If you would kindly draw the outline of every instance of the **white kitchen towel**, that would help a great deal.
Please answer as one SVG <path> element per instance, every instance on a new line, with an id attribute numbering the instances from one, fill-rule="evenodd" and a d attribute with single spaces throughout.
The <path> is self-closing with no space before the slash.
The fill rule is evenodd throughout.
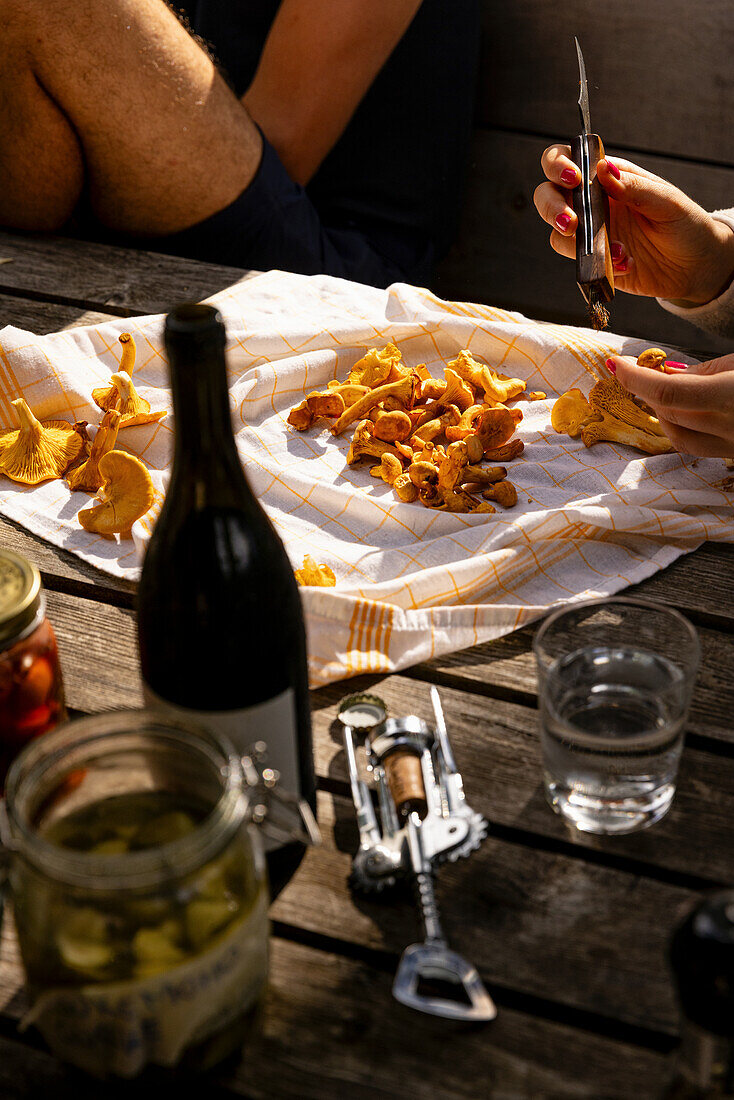
<path id="1" fill-rule="evenodd" d="M 335 589 L 302 589 L 308 632 L 311 683 L 315 686 L 360 673 L 390 671 L 503 635 L 562 604 L 611 594 L 654 573 L 707 539 L 733 540 L 734 522 L 728 496 L 717 485 L 724 473 L 723 462 L 670 455 L 646 457 L 622 445 L 598 444 L 591 449 L 552 430 L 549 413 L 556 395 L 575 385 L 587 392 L 610 351 L 636 355 L 647 343 L 609 334 L 532 321 L 519 314 L 481 305 L 441 301 L 429 291 L 399 283 L 382 290 L 327 277 L 268 272 L 226 289 L 212 298 L 226 321 L 231 407 L 238 448 L 253 488 L 280 533 L 295 568 L 307 553 L 336 573 Z M 459 349 L 548 395 L 548 401 L 519 403 L 525 416 L 518 430 L 526 449 L 509 467 L 509 476 L 518 489 L 518 506 L 489 515 L 449 514 L 402 502 L 364 466 L 345 466 L 351 431 L 335 439 L 324 425 L 300 434 L 285 423 L 290 410 L 307 393 L 347 374 L 366 349 L 396 343 L 409 366 L 425 363 L 436 377 Z M 90 391 L 107 383 L 119 360 L 118 333 L 132 331 L 139 349 L 134 384 L 153 407 L 170 410 L 164 421 L 122 430 L 116 443 L 147 463 L 158 490 L 166 486 L 174 426 L 162 342 L 163 316 L 113 321 L 39 337 L 8 326 L 0 332 L 0 426 L 16 424 L 10 402 L 22 395 L 39 419 L 100 422 Z M 115 576 L 136 579 L 145 543 L 146 523 L 136 525 L 136 541 L 108 542 L 81 529 L 75 514 L 91 500 L 59 480 L 28 489 L 0 477 L 0 513 Z"/>

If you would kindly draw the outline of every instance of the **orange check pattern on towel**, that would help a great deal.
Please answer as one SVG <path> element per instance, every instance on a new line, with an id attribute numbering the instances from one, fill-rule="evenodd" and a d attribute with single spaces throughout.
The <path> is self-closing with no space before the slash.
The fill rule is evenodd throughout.
<path id="1" fill-rule="evenodd" d="M 531 321 L 518 314 L 480 305 L 444 302 L 425 290 L 398 283 L 383 291 L 324 276 L 307 277 L 271 271 L 247 279 L 209 299 L 221 309 L 227 325 L 232 416 L 239 449 L 251 483 L 283 539 L 294 567 L 308 554 L 334 569 L 336 588 L 302 589 L 308 627 L 311 683 L 318 685 L 361 673 L 386 672 L 497 637 L 535 619 L 552 606 L 610 594 L 638 582 L 709 539 L 733 540 L 734 524 L 729 497 L 713 484 L 724 476 L 722 462 L 668 455 L 647 458 L 621 445 L 600 444 L 591 449 L 551 430 L 551 400 L 574 385 L 587 392 L 610 350 L 635 355 L 647 344 L 609 334 Z M 408 365 L 426 364 L 436 377 L 461 348 L 506 374 L 526 379 L 528 390 L 545 390 L 549 401 L 522 403 L 524 454 L 508 468 L 520 498 L 515 508 L 490 515 L 447 514 L 397 500 L 388 486 L 369 475 L 368 467 L 346 467 L 349 433 L 334 440 L 327 427 L 298 434 L 285 423 L 290 409 L 308 393 L 346 375 L 367 347 L 398 344 Z M 155 409 L 171 407 L 162 349 L 162 316 L 116 321 L 40 337 L 9 327 L 0 332 L 0 427 L 14 424 L 10 402 L 22 395 L 39 418 L 100 421 L 91 390 L 107 382 L 119 359 L 118 333 L 131 330 L 139 347 L 134 383 Z M 136 578 L 151 523 L 145 519 L 134 527 L 135 542 L 110 543 L 80 529 L 75 513 L 90 500 L 56 480 L 28 490 L 0 477 L 0 512 L 36 533 L 118 577 Z M 145 461 L 161 495 L 167 482 L 173 427 L 171 412 L 162 422 L 122 430 L 116 444 Z"/>

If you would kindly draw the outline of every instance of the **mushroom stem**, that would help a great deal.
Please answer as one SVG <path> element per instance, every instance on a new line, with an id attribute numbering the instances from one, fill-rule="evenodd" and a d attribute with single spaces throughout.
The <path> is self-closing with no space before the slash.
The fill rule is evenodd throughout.
<path id="1" fill-rule="evenodd" d="M 0 472 L 17 482 L 28 485 L 33 485 L 62 476 L 84 447 L 83 436 L 65 421 L 49 421 L 40 423 L 30 409 L 24 399 L 20 398 L 12 402 L 19 422 L 19 428 L 0 430 Z"/>
<path id="2" fill-rule="evenodd" d="M 376 405 L 383 401 L 389 396 L 395 396 L 399 398 L 405 409 L 412 407 L 415 391 L 419 380 L 417 376 L 411 373 L 395 382 L 380 386 L 370 391 L 342 413 L 331 429 L 333 435 L 337 436 L 350 424 L 362 418 Z"/>
<path id="3" fill-rule="evenodd" d="M 132 377 L 136 359 L 136 347 L 134 339 L 130 333 L 125 332 L 120 334 L 118 339 L 122 349 L 120 364 L 120 370 L 125 372 Z"/>
<path id="4" fill-rule="evenodd" d="M 35 444 L 39 441 L 43 431 L 41 423 L 37 419 L 32 412 L 24 399 L 20 398 L 11 402 L 16 411 L 21 431 L 25 435 L 29 437 Z"/>

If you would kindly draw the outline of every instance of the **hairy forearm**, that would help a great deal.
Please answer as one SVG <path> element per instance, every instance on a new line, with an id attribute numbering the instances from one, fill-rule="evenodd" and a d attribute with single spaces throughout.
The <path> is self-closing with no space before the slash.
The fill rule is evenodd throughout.
<path id="1" fill-rule="evenodd" d="M 423 0 L 283 0 L 268 36 L 255 77 L 242 102 L 278 152 L 290 176 L 298 183 L 307 183 L 344 130 L 368 88 L 412 20 Z"/>

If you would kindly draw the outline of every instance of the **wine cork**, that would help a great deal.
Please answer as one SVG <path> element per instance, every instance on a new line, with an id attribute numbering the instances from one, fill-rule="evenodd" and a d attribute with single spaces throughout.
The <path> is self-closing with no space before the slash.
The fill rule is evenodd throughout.
<path id="1" fill-rule="evenodd" d="M 398 749 L 384 759 L 383 764 L 389 788 L 399 814 L 405 816 L 414 811 L 419 813 L 421 817 L 425 815 L 427 807 L 420 757 L 409 751 Z"/>

